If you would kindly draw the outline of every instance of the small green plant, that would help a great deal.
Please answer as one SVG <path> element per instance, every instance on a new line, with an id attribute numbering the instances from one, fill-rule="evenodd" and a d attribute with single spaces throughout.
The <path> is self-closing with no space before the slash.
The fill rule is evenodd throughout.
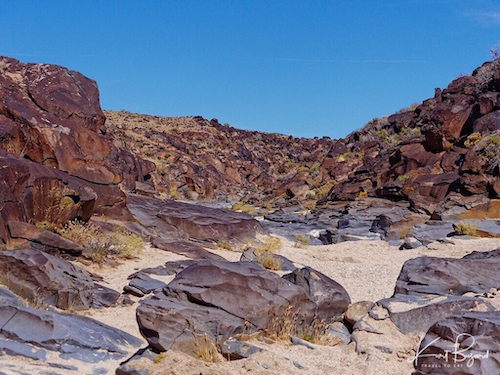
<path id="1" fill-rule="evenodd" d="M 358 199 L 359 198 L 363 199 L 368 197 L 368 191 L 363 191 L 365 190 L 361 191 L 360 191 L 358 195 Z"/>
<path id="2" fill-rule="evenodd" d="M 111 241 L 112 245 L 117 252 L 117 257 L 125 259 L 132 259 L 136 257 L 142 253 L 144 246 L 144 241 L 138 236 L 120 227 L 116 227 L 112 235 Z"/>
<path id="3" fill-rule="evenodd" d="M 454 226 L 455 232 L 459 235 L 477 236 L 477 225 L 474 223 L 467 221 L 460 221 Z"/>
<path id="4" fill-rule="evenodd" d="M 301 248 L 310 244 L 310 240 L 309 236 L 301 234 L 298 234 L 294 236 L 294 247 L 299 248 Z"/>
<path id="5" fill-rule="evenodd" d="M 159 364 L 166 356 L 166 352 L 162 352 L 155 356 L 154 360 L 154 364 Z"/>
<path id="6" fill-rule="evenodd" d="M 36 222 L 36 227 L 40 228 L 41 229 L 47 230 L 54 233 L 58 233 L 58 226 L 54 223 L 47 221 Z"/>
<path id="7" fill-rule="evenodd" d="M 302 166 L 298 167 L 297 171 L 300 172 L 305 172 L 309 171 L 309 168 L 306 166 Z"/>
<path id="8" fill-rule="evenodd" d="M 464 143 L 465 147 L 470 148 L 478 144 L 482 137 L 482 134 L 478 132 L 474 132 L 468 136 Z"/>

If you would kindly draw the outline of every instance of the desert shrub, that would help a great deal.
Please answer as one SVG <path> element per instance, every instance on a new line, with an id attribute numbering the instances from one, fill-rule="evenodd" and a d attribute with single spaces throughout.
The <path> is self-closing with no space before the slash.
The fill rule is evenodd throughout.
<path id="1" fill-rule="evenodd" d="M 219 249 L 227 250 L 229 251 L 233 250 L 233 245 L 230 241 L 226 240 L 219 240 L 217 244 Z"/>
<path id="2" fill-rule="evenodd" d="M 318 162 L 315 163 L 311 166 L 310 171 L 312 173 L 318 172 L 320 168 L 321 164 Z"/>
<path id="3" fill-rule="evenodd" d="M 469 148 L 474 146 L 477 144 L 478 144 L 482 137 L 482 134 L 478 132 L 474 132 L 468 136 L 464 143 L 465 147 Z"/>
<path id="4" fill-rule="evenodd" d="M 331 189 L 336 183 L 336 181 L 334 180 L 329 180 L 328 182 L 321 186 L 320 186 L 314 190 L 317 199 L 320 199 L 326 196 Z"/>
<path id="5" fill-rule="evenodd" d="M 489 51 L 490 55 L 491 56 L 493 60 L 500 58 L 500 41 L 493 46 L 491 47 Z"/>
<path id="6" fill-rule="evenodd" d="M 404 175 L 398 175 L 396 179 L 396 181 L 405 181 L 409 179 L 410 177 L 410 175 L 406 174 Z"/>
<path id="7" fill-rule="evenodd" d="M 265 239 L 263 244 L 255 248 L 254 252 L 257 258 L 257 262 L 267 269 L 274 270 L 280 270 L 283 264 L 283 259 L 275 256 L 275 252 L 279 250 L 282 246 L 282 241 L 278 238 L 269 236 Z"/>
<path id="8" fill-rule="evenodd" d="M 296 309 L 290 304 L 282 315 L 277 315 L 270 319 L 269 323 L 266 329 L 266 334 L 275 339 L 281 341 L 289 341 L 291 336 L 298 337 L 310 342 L 320 344 L 324 342 L 323 338 L 326 334 L 330 326 L 329 324 L 326 324 L 325 320 L 320 320 L 316 319 L 310 324 L 306 324 L 302 321 L 300 321 L 299 309 Z"/>
<path id="9" fill-rule="evenodd" d="M 219 357 L 217 347 L 213 340 L 211 339 L 206 335 L 200 336 L 195 336 L 194 342 L 196 350 L 196 354 L 198 358 L 206 362 L 215 363 Z"/>
<path id="10" fill-rule="evenodd" d="M 483 145 L 483 157 L 486 161 L 497 160 L 498 160 L 498 156 L 500 153 L 500 135 L 498 134 L 494 134 L 489 136 L 485 137 L 481 140 L 481 144 Z"/>
<path id="11" fill-rule="evenodd" d="M 54 233 L 58 233 L 58 227 L 55 223 L 48 221 L 45 220 L 45 221 L 38 222 L 36 223 L 36 227 L 53 232 Z"/>
<path id="12" fill-rule="evenodd" d="M 383 130 L 377 131 L 377 133 L 376 133 L 379 138 L 383 139 L 387 139 L 389 136 L 389 134 L 387 130 L 385 129 L 381 129 Z"/>
<path id="13" fill-rule="evenodd" d="M 140 254 L 144 246 L 144 243 L 141 238 L 121 228 L 115 229 L 112 234 L 103 233 L 100 228 L 95 225 L 75 220 L 64 225 L 59 231 L 60 235 L 72 241 L 81 245 L 88 251 L 86 256 L 94 262 L 101 263 L 112 253 L 116 254 L 119 258 L 130 259 Z"/>
<path id="14" fill-rule="evenodd" d="M 474 223 L 467 221 L 460 221 L 454 226 L 455 232 L 459 235 L 463 235 L 476 236 L 477 234 L 477 225 Z"/>
<path id="15" fill-rule="evenodd" d="M 241 211 L 246 213 L 250 215 L 254 215 L 257 213 L 256 208 L 248 204 L 239 203 L 235 203 L 232 207 L 234 211 Z"/>
<path id="16" fill-rule="evenodd" d="M 155 356 L 154 360 L 154 364 L 158 364 L 159 363 L 166 357 L 166 353 L 164 352 L 162 352 Z"/>
<path id="17" fill-rule="evenodd" d="M 314 201 L 310 201 L 303 203 L 303 207 L 308 210 L 314 210 L 316 207 L 316 202 Z M 308 194 L 306 197 L 306 198 L 311 199 L 315 198 L 315 194 L 313 197 L 312 194 Z"/>
<path id="18" fill-rule="evenodd" d="M 298 234 L 294 236 L 294 246 L 298 248 L 301 248 L 310 244 L 310 240 L 309 236 L 300 234 Z"/>
<path id="19" fill-rule="evenodd" d="M 111 240 L 112 246 L 115 250 L 119 258 L 127 259 L 131 259 L 136 257 L 142 253 L 144 246 L 144 242 L 142 238 L 120 227 L 116 227 L 113 232 Z"/>
<path id="20" fill-rule="evenodd" d="M 356 155 L 354 152 L 348 151 L 342 154 L 337 156 L 336 159 L 337 162 L 343 162 L 354 158 Z"/>
<path id="21" fill-rule="evenodd" d="M 366 191 L 360 191 L 358 195 L 358 198 L 362 198 L 361 199 L 369 197 L 368 196 L 368 192 Z"/>

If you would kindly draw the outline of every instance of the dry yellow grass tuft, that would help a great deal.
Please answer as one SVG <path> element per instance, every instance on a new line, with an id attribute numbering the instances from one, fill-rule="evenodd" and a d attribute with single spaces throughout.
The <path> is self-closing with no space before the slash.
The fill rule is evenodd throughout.
<path id="1" fill-rule="evenodd" d="M 257 247 L 254 251 L 257 258 L 257 262 L 267 269 L 274 270 L 281 270 L 283 263 L 283 259 L 275 256 L 275 252 L 282 248 L 282 243 L 281 239 L 275 237 L 267 236 L 265 239 L 263 244 Z"/>

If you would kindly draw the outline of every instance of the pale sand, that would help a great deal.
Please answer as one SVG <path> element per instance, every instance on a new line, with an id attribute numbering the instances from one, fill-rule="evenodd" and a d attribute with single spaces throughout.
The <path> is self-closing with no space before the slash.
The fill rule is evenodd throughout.
<path id="1" fill-rule="evenodd" d="M 307 265 L 325 274 L 341 284 L 348 292 L 353 302 L 364 300 L 374 301 L 391 296 L 394 290 L 395 283 L 404 262 L 409 259 L 421 256 L 451 257 L 459 258 L 473 251 L 487 251 L 500 247 L 500 239 L 464 239 L 454 238 L 450 244 L 438 243 L 416 249 L 401 251 L 383 241 L 360 241 L 322 246 L 307 246 L 303 248 L 294 248 L 293 243 L 282 239 L 285 246 L 278 252 L 293 261 L 298 265 Z M 267 349 L 264 353 L 254 355 L 248 359 L 228 362 L 207 363 L 183 354 L 171 351 L 157 364 L 143 361 L 150 373 L 155 375 L 172 374 L 188 375 L 193 374 L 302 374 L 410 374 L 414 368 L 406 358 L 398 358 L 395 354 L 390 361 L 368 359 L 366 355 L 356 355 L 354 343 L 344 346 L 331 347 L 315 345 L 315 351 L 302 346 L 294 346 L 283 343 L 269 343 L 253 340 L 252 344 Z M 185 257 L 146 246 L 142 255 L 137 259 L 124 262 L 116 268 L 102 267 L 85 267 L 89 270 L 104 277 L 105 285 L 119 291 L 128 283 L 127 276 L 142 268 L 158 266 L 170 261 L 185 259 Z M 132 306 L 90 311 L 86 315 L 140 337 L 135 317 L 136 303 Z M 82 374 L 91 374 L 97 367 L 110 369 L 108 374 L 114 374 L 117 363 L 110 363 L 105 364 L 85 365 L 78 363 Z M 7 367 L 2 366 L 2 358 L 0 357 L 0 371 L 5 371 L 17 362 L 21 368 L 35 372 L 25 360 L 10 360 Z M 238 261 L 241 253 L 222 250 L 212 250 L 230 261 Z M 173 277 L 152 276 L 168 283 Z M 494 303 L 498 307 L 498 298 Z"/>

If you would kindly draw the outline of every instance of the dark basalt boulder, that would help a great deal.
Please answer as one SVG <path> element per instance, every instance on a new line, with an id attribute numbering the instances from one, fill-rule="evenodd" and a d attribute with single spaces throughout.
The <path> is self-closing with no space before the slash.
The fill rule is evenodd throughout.
<path id="1" fill-rule="evenodd" d="M 127 205 L 136 220 L 150 231 L 153 237 L 153 243 L 160 248 L 175 248 L 179 240 L 188 240 L 214 242 L 222 240 L 242 240 L 246 238 L 254 238 L 256 234 L 265 232 L 260 223 L 248 214 L 171 200 L 162 200 L 130 193 L 127 197 Z M 188 247 L 201 249 L 203 248 L 192 243 Z M 172 245 L 168 246 L 170 241 Z"/>
<path id="2" fill-rule="evenodd" d="M 395 293 L 419 295 L 435 294 L 438 295 L 462 295 L 467 292 L 482 293 L 488 292 L 492 288 L 500 288 L 500 258 L 480 259 L 460 259 L 428 257 L 418 257 L 405 262 L 396 283 Z"/>
<path id="3" fill-rule="evenodd" d="M 93 363 L 109 360 L 118 360 L 126 358 L 143 344 L 142 340 L 127 333 L 84 316 L 58 313 L 53 311 L 34 309 L 23 304 L 12 292 L 0 287 L 0 345 L 0 350 L 9 355 L 19 355 L 30 358 L 45 361 L 51 353 L 59 356 L 60 365 L 63 366 L 68 360 L 68 365 L 75 365 L 74 359 L 82 362 Z"/>
<path id="4" fill-rule="evenodd" d="M 414 359 L 415 370 L 412 375 L 434 374 L 438 375 L 457 374 L 469 375 L 484 374 L 500 374 L 500 311 L 488 311 L 486 312 L 467 312 L 451 316 L 437 322 L 428 330 L 419 347 Z"/>
<path id="5" fill-rule="evenodd" d="M 137 318 L 141 332 L 155 350 L 164 351 L 174 348 L 193 354 L 195 350 L 194 340 L 200 336 L 205 336 L 219 347 L 229 338 L 268 329 L 273 321 L 281 318 L 292 309 L 297 318 L 293 323 L 298 325 L 309 324 L 316 318 L 316 304 L 309 298 L 304 289 L 283 279 L 271 272 L 252 262 L 239 262 L 233 263 L 225 261 L 202 260 L 180 272 L 174 280 L 162 291 L 141 301 L 137 313 Z"/>
<path id="6" fill-rule="evenodd" d="M 166 240 L 162 238 L 155 237 L 151 240 L 152 245 L 162 250 L 185 256 L 193 260 L 204 259 L 223 260 L 224 258 L 207 250 L 199 244 L 192 241 L 186 240 Z"/>
<path id="7" fill-rule="evenodd" d="M 29 241 L 32 247 L 40 247 L 40 250 L 47 252 L 51 251 L 65 253 L 75 256 L 80 256 L 87 252 L 82 246 L 55 233 L 42 229 L 30 224 L 21 222 L 12 221 L 8 223 L 8 227 L 10 235 L 13 239 L 18 238 L 24 239 Z"/>
<path id="8" fill-rule="evenodd" d="M 159 290 L 165 287 L 167 285 L 165 283 L 159 280 L 153 278 L 146 273 L 139 271 L 129 276 L 128 278 L 130 281 L 129 286 L 138 290 L 144 294 L 142 295 L 148 294 L 156 290 Z"/>
<path id="9" fill-rule="evenodd" d="M 84 310 L 93 307 L 102 307 L 115 305 L 120 293 L 94 283 L 90 274 L 86 271 L 65 260 L 57 258 L 47 253 L 33 249 L 25 249 L 13 251 L 5 251 L 0 254 L 0 282 L 18 295 L 30 301 L 37 306 L 53 306 L 66 310 Z"/>
<path id="10" fill-rule="evenodd" d="M 64 309 L 84 310 L 92 307 L 92 291 L 94 284 L 90 274 L 70 263 L 38 250 L 26 249 L 14 251 L 5 251 L 0 254 L 0 281 L 17 294 L 41 306 L 54 306 Z"/>
<path id="11" fill-rule="evenodd" d="M 323 274 L 309 267 L 305 267 L 299 270 L 296 270 L 289 274 L 283 276 L 283 278 L 303 288 L 311 300 L 314 301 L 317 307 L 315 315 L 317 319 L 324 320 L 327 324 L 340 319 L 347 309 L 351 302 L 350 296 L 347 292 L 340 284 Z"/>
<path id="12" fill-rule="evenodd" d="M 25 64 L 11 58 L 0 57 L 0 204 L 2 208 L 0 216 L 0 242 L 9 243 L 11 238 L 6 227 L 8 222 L 15 221 L 34 223 L 45 221 L 63 223 L 73 219 L 87 220 L 95 213 L 110 215 L 117 219 L 128 220 L 132 218 L 125 205 L 125 195 L 121 189 L 134 190 L 136 181 L 143 182 L 155 167 L 153 163 L 142 160 L 127 151 L 119 151 L 105 135 L 104 123 L 105 118 L 99 104 L 99 94 L 96 83 L 77 72 L 59 66 L 46 64 Z"/>

